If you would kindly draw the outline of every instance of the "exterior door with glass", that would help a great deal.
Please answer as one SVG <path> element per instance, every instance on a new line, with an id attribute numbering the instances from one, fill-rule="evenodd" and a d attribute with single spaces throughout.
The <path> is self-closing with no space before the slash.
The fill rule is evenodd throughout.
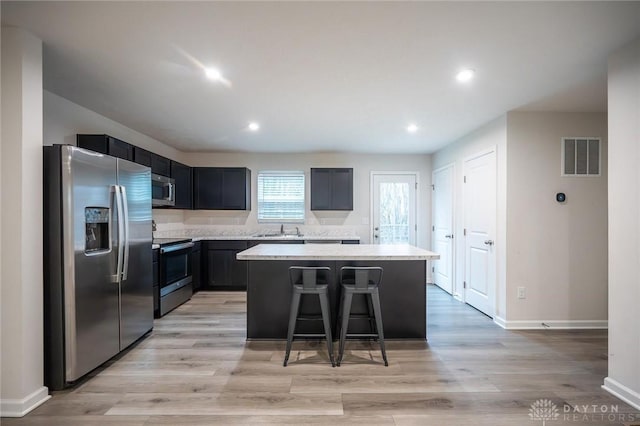
<path id="1" fill-rule="evenodd" d="M 407 243 L 416 246 L 416 206 L 417 173 L 372 172 L 371 178 L 372 186 L 372 205 L 371 242 L 375 244 L 400 244 Z"/>

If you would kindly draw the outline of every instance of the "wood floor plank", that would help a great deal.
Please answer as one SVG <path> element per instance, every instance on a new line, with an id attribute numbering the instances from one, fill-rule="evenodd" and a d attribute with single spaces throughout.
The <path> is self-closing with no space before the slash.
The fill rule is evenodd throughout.
<path id="1" fill-rule="evenodd" d="M 115 416 L 93 415 L 42 415 L 36 416 L 31 414 L 24 418 L 1 418 L 0 423 L 4 426 L 11 426 L 15 425 L 26 426 L 117 426 L 144 426 L 148 424 L 150 417 L 137 415 L 133 416 Z"/>
<path id="2" fill-rule="evenodd" d="M 294 376 L 291 387 L 291 393 L 311 393 L 334 392 L 343 394 L 350 393 L 415 393 L 434 392 L 438 393 L 453 392 L 499 392 L 499 389 L 485 377 L 466 378 L 461 381 L 452 376 L 448 377 L 441 375 L 401 375 L 379 376 L 311 376 Z"/>
<path id="3" fill-rule="evenodd" d="M 166 376 L 133 376 L 114 375 L 110 376 L 98 376 L 81 386 L 76 392 L 97 393 L 121 393 L 123 388 L 129 393 L 167 393 L 171 394 L 196 393 L 248 392 L 266 392 L 285 393 L 290 391 L 292 377 L 284 375 L 274 377 L 257 376 L 240 377 L 228 376 L 190 376 L 186 378 L 180 375 Z"/>
<path id="4" fill-rule="evenodd" d="M 197 394 L 125 394 L 123 398 L 107 411 L 105 415 L 130 415 L 134 414 L 151 415 L 294 415 L 302 416 L 315 415 L 343 415 L 341 395 L 335 394 L 308 394 L 240 392 L 231 394 L 227 393 Z"/>
<path id="5" fill-rule="evenodd" d="M 526 413 L 530 406 L 538 400 L 543 399 L 549 399 L 558 406 L 562 405 L 563 401 L 551 392 L 512 392 L 508 393 L 498 392 L 487 393 L 465 392 L 424 392 L 422 393 L 401 394 L 395 393 L 355 393 L 343 394 L 344 413 L 353 415 L 372 414 L 380 415 L 397 413 L 408 414 L 423 414 L 469 412 L 489 414 L 511 414 Z"/>
<path id="6" fill-rule="evenodd" d="M 302 425 L 327 426 L 342 425 L 389 426 L 395 425 L 394 419 L 390 416 L 358 416 L 340 415 L 342 416 L 328 415 L 321 416 L 313 415 L 306 415 L 303 417 L 290 415 L 278 416 L 280 415 L 258 416 L 221 416 L 212 415 L 210 416 L 150 416 L 145 425 L 163 425 L 200 426 L 223 425 L 293 425 L 297 426 Z"/>

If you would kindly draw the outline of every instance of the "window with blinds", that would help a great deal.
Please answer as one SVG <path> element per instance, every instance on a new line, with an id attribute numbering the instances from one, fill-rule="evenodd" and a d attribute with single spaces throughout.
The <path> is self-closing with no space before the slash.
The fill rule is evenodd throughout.
<path id="1" fill-rule="evenodd" d="M 303 171 L 260 171 L 258 174 L 258 222 L 263 223 L 273 222 L 282 223 L 304 223 L 305 213 L 305 177 Z"/>
<path id="2" fill-rule="evenodd" d="M 562 176 L 600 176 L 600 138 L 562 138 Z"/>

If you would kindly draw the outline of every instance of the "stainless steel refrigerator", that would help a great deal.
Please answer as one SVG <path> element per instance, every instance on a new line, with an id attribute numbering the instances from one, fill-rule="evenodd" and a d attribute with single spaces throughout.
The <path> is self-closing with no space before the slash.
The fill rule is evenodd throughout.
<path id="1" fill-rule="evenodd" d="M 151 172 L 149 168 L 128 161 L 67 145 L 44 146 L 44 283 L 45 383 L 50 389 L 57 390 L 68 386 L 133 343 L 152 329 L 153 321 Z"/>

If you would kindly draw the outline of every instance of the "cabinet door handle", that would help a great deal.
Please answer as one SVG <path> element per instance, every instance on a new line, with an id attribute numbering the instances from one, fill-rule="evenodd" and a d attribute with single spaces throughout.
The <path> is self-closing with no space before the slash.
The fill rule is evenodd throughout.
<path id="1" fill-rule="evenodd" d="M 494 243 L 494 241 L 492 240 L 485 240 L 484 243 L 486 245 L 492 246 Z"/>
<path id="2" fill-rule="evenodd" d="M 445 238 L 449 239 L 453 239 L 453 234 L 447 234 L 449 235 L 445 235 Z"/>

